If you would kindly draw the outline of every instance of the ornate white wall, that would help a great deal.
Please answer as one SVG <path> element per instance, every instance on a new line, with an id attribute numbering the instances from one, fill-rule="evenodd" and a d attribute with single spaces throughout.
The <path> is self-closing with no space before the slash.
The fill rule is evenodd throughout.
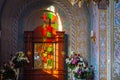
<path id="1" fill-rule="evenodd" d="M 112 26 L 113 30 L 113 34 L 114 38 L 113 37 L 114 41 L 113 39 L 114 44 L 113 42 L 113 47 L 112 60 L 113 60 L 112 63 L 112 80 L 120 80 L 120 2 L 118 3 L 114 3 L 114 15 L 113 13 L 114 17 L 114 26 Z"/>

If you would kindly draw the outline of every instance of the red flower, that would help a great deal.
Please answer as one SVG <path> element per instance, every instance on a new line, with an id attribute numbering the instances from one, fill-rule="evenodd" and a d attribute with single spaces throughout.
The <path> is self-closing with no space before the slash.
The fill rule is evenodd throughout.
<path id="1" fill-rule="evenodd" d="M 80 54 L 77 55 L 80 56 Z"/>
<path id="2" fill-rule="evenodd" d="M 84 67 L 85 70 L 87 67 Z"/>
<path id="3" fill-rule="evenodd" d="M 80 67 L 83 65 L 79 64 L 79 68 Z"/>
<path id="4" fill-rule="evenodd" d="M 69 56 L 66 56 L 66 58 L 69 58 Z"/>

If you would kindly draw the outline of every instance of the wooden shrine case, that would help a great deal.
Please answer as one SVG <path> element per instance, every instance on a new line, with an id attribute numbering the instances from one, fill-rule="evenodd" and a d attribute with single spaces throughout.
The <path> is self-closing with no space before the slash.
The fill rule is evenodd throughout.
<path id="1" fill-rule="evenodd" d="M 64 53 L 63 55 L 64 49 L 64 31 L 56 31 L 56 35 L 53 36 L 52 34 L 51 38 L 49 35 L 51 34 L 48 34 L 48 37 L 43 36 L 41 33 L 41 26 L 38 27 L 32 31 L 26 31 L 24 32 L 25 46 L 25 52 L 28 57 L 30 61 L 30 63 L 29 64 L 25 66 L 24 71 L 24 80 L 64 80 Z"/>

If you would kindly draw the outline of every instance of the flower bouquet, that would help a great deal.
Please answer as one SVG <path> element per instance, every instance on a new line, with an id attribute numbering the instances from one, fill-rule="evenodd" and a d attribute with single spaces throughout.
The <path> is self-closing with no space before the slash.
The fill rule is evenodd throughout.
<path id="1" fill-rule="evenodd" d="M 26 57 L 22 51 L 18 51 L 20 52 L 17 52 L 15 56 L 12 56 L 11 61 L 12 65 L 13 64 L 16 71 L 16 80 L 18 80 L 21 72 L 22 67 L 26 66 L 24 65 L 30 62 L 29 61 L 27 57 Z"/>
<path id="2" fill-rule="evenodd" d="M 82 65 L 80 65 L 76 67 L 74 71 L 74 77 L 78 79 L 86 79 L 93 78 L 93 74 L 92 67 L 84 67 L 83 69 Z"/>
<path id="3" fill-rule="evenodd" d="M 3 64 L 3 68 L 1 69 L 2 79 L 3 80 L 15 80 L 16 78 L 16 72 L 14 68 L 13 68 L 11 64 L 10 66 L 10 64 L 6 62 L 6 63 Z"/>
<path id="4" fill-rule="evenodd" d="M 12 54 L 10 57 L 11 59 L 6 63 L 4 63 L 3 67 L 4 68 L 0 70 L 2 71 L 0 71 L 2 74 L 2 80 L 18 80 L 20 72 L 20 68 L 24 67 L 26 63 L 29 63 L 29 61 L 27 57 L 23 55 L 25 54 L 21 51 L 20 52 L 16 52 L 18 53 L 14 56 Z"/>
<path id="5" fill-rule="evenodd" d="M 81 54 L 76 54 L 75 53 L 71 54 L 71 55 L 66 57 L 66 63 L 69 69 L 72 70 L 72 74 L 75 75 L 73 77 L 77 79 L 86 79 L 92 76 L 93 76 L 93 69 L 92 64 L 89 68 L 83 59 L 80 55 Z"/>
<path id="6" fill-rule="evenodd" d="M 29 61 L 27 57 L 23 55 L 25 54 L 21 51 L 19 53 L 18 51 L 16 55 L 12 57 L 12 60 L 11 60 L 14 65 L 15 68 L 19 68 L 24 67 L 25 64 L 29 63 Z"/>
<path id="7" fill-rule="evenodd" d="M 66 63 L 68 67 L 72 70 L 74 69 L 80 60 L 79 57 L 81 55 L 77 54 L 79 55 L 75 54 L 73 54 L 71 55 L 66 57 Z"/>

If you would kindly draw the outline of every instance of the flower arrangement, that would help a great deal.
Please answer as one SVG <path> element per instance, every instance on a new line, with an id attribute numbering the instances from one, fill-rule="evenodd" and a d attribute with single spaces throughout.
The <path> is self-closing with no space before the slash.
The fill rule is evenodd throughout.
<path id="1" fill-rule="evenodd" d="M 26 57 L 22 51 L 18 51 L 20 52 L 17 52 L 15 56 L 13 56 L 11 60 L 14 65 L 14 68 L 19 68 L 23 67 L 26 63 L 29 63 L 29 61 L 27 57 Z"/>
<path id="2" fill-rule="evenodd" d="M 12 65 L 11 65 L 7 62 L 3 64 L 3 68 L 1 69 L 2 79 L 3 80 L 15 80 L 16 76 L 16 72 Z"/>
<path id="3" fill-rule="evenodd" d="M 10 56 L 11 58 L 9 61 L 3 64 L 3 68 L 1 70 L 2 76 L 2 80 L 18 80 L 20 71 L 18 70 L 23 67 L 25 67 L 23 66 L 27 63 L 29 63 L 29 61 L 27 57 L 23 55 L 25 54 L 21 51 L 19 52 L 17 52 L 16 55 L 13 56 L 13 55 Z"/>
<path id="4" fill-rule="evenodd" d="M 75 52 L 69 56 L 66 57 L 66 63 L 69 69 L 71 69 L 73 74 L 75 75 L 73 76 L 77 79 L 85 79 L 91 77 L 93 77 L 93 68 L 91 64 L 91 66 L 87 66 L 87 65 L 83 59 L 80 55 L 81 54 L 76 54 Z"/>

